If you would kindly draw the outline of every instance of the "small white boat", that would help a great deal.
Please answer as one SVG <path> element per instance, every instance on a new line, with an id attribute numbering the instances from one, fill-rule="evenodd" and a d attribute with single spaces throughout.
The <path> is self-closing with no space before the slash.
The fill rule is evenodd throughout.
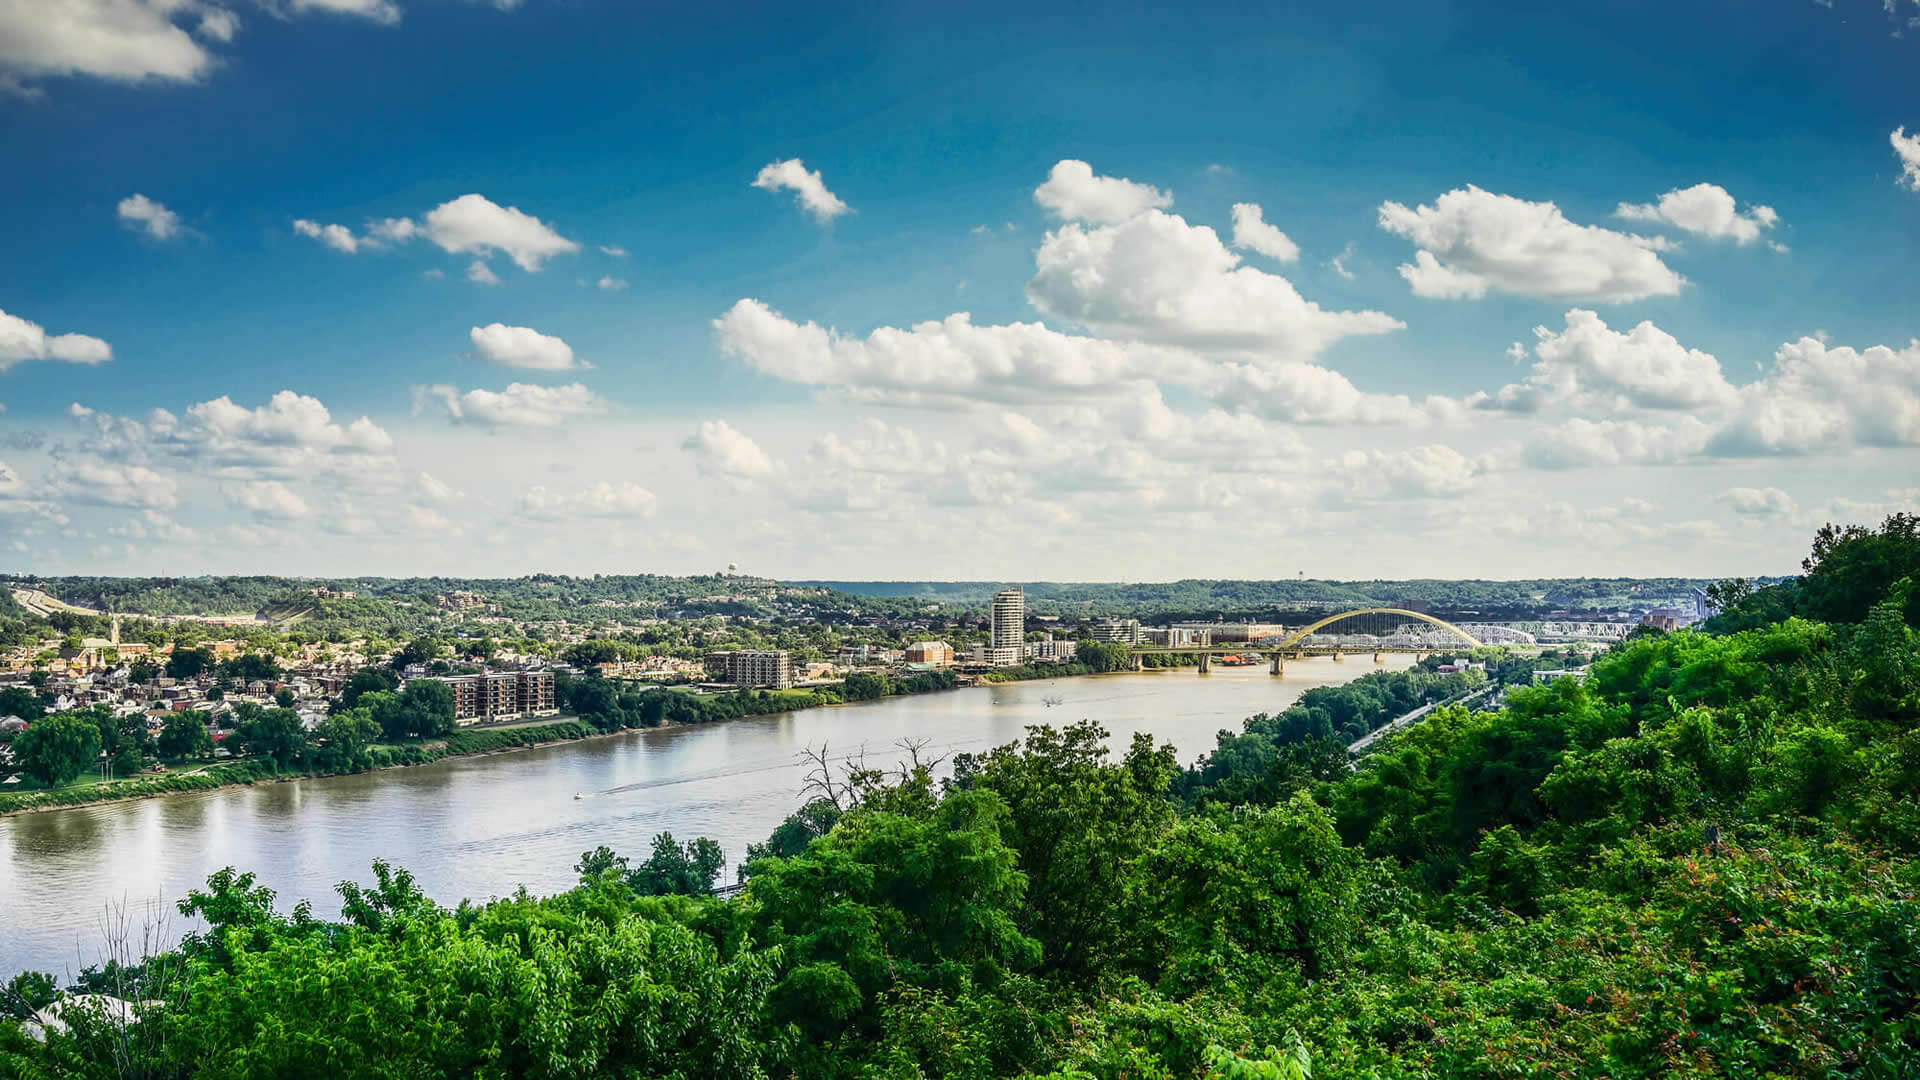
<path id="1" fill-rule="evenodd" d="M 576 800 L 582 800 L 585 796 L 577 791 L 573 797 Z"/>

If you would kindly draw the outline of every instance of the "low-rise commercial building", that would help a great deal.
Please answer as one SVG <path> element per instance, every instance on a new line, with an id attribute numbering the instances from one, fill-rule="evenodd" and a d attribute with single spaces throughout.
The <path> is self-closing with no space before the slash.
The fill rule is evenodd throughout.
<path id="1" fill-rule="evenodd" d="M 951 645 L 942 641 L 920 641 L 907 646 L 904 655 L 904 662 L 911 664 L 929 664 L 944 666 L 952 664 L 954 657 L 954 651 Z"/>
<path id="2" fill-rule="evenodd" d="M 1058 663 L 1071 662 L 1077 654 L 1077 643 L 1071 640 L 1049 636 L 1044 640 L 1025 642 L 1025 658 L 1030 661 Z"/>
<path id="3" fill-rule="evenodd" d="M 968 663 L 1001 667 L 1019 666 L 1024 660 L 1024 645 L 996 646 L 975 642 L 970 645 L 968 651 Z"/>

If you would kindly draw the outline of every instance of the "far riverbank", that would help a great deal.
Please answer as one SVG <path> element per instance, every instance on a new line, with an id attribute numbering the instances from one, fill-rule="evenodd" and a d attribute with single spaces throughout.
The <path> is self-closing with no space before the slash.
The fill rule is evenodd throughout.
<path id="1" fill-rule="evenodd" d="M 847 704 L 859 704 L 873 699 L 850 701 L 802 691 L 747 691 L 697 698 L 701 702 L 752 694 L 752 705 L 726 716 L 688 719 L 666 714 L 655 724 L 621 724 L 608 728 L 576 716 L 538 722 L 460 729 L 444 737 L 379 748 L 383 758 L 370 768 L 346 772 L 276 768 L 270 763 L 249 759 L 202 767 L 190 772 L 140 775 L 126 780 L 0 795 L 0 818 L 80 807 L 142 801 L 177 794 L 199 793 L 221 788 L 356 775 L 429 764 L 455 757 L 505 753 L 650 729 L 691 726 Z M 1028 666 L 1006 670 L 974 683 L 950 682 L 936 688 L 918 688 L 914 682 L 892 682 L 885 698 L 944 693 L 971 686 L 1102 674 L 1077 665 L 1062 665 L 1052 668 Z"/>

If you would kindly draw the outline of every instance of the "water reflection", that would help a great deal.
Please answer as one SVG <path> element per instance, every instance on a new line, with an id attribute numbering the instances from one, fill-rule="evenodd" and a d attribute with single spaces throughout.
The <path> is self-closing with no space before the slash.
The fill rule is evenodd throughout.
<path id="1" fill-rule="evenodd" d="M 525 751 L 347 777 L 263 785 L 0 819 L 0 978 L 27 967 L 63 972 L 97 960 L 100 916 L 110 898 L 137 910 L 148 899 L 172 903 L 223 865 L 254 871 L 286 910 L 307 898 L 321 917 L 337 915 L 336 883 L 368 879 L 371 860 L 381 857 L 411 870 L 429 894 L 447 903 L 509 894 L 520 884 L 539 894 L 569 887 L 578 855 L 600 844 L 643 856 L 655 832 L 714 837 L 736 858 L 796 808 L 803 771 L 799 752 L 825 743 L 837 754 L 865 751 L 875 763 L 892 763 L 899 739 L 927 739 L 930 753 L 979 752 L 1019 737 L 1028 724 L 1099 720 L 1122 749 L 1137 729 L 1174 744 L 1186 761 L 1211 748 L 1216 730 L 1235 729 L 1251 713 L 1278 711 L 1311 687 L 1341 683 L 1375 668 L 1368 663 L 1290 662 L 1285 680 L 1271 679 L 1264 668 L 1134 674 L 1016 684 L 684 728 L 634 733 Z M 173 935 L 193 928 L 175 916 Z"/>

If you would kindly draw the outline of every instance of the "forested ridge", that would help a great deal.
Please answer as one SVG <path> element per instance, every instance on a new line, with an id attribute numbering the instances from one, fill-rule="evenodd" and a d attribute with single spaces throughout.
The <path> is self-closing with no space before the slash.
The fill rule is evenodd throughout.
<path id="1" fill-rule="evenodd" d="M 950 778 L 910 758 L 897 770 L 823 764 L 806 805 L 749 856 L 745 891 L 726 901 L 703 895 L 717 866 L 709 848 L 659 836 L 644 862 L 585 852 L 574 891 L 444 906 L 425 898 L 404 871 L 377 865 L 372 885 L 342 884 L 345 916 L 338 925 L 286 910 L 245 874 L 220 873 L 181 906 L 208 926 L 176 951 L 135 969 L 90 973 L 85 987 L 151 1003 L 125 1028 L 71 1009 L 72 1031 L 38 1042 L 0 1021 L 0 1076 L 532 1076 L 926 1078 L 1447 1077 L 1912 1077 L 1920 1067 L 1920 637 L 1913 627 L 1912 530 L 1895 523 L 1823 538 L 1792 594 L 1736 589 L 1718 632 L 1644 633 L 1596 658 L 1587 679 L 1512 690 L 1501 709 L 1442 708 L 1349 766 L 1337 740 L 1378 711 L 1453 690 L 1406 679 L 1348 717 L 1328 701 L 1253 720 L 1191 769 L 1142 736 L 1116 757 L 1093 725 L 1032 729 L 1021 742 L 952 761 Z M 8 991 L 15 1012 L 49 998 L 51 987 L 26 977 Z"/>

